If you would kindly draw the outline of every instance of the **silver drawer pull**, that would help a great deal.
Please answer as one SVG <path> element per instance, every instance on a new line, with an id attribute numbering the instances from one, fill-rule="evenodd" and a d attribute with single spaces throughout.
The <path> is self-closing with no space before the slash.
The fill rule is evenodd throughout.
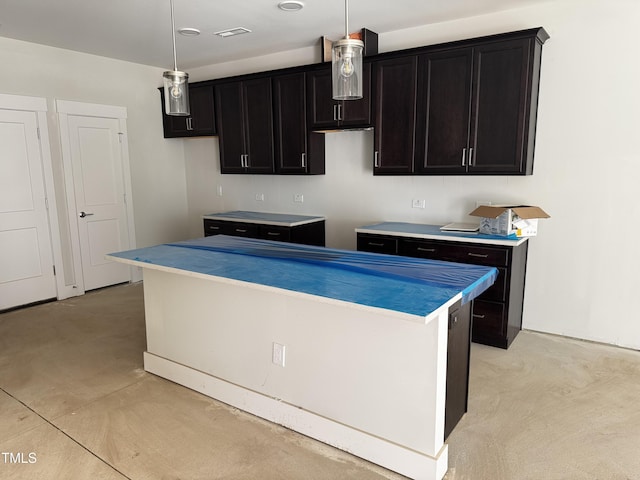
<path id="1" fill-rule="evenodd" d="M 386 245 L 383 243 L 378 243 L 372 242 L 368 242 L 368 245 L 371 246 L 379 247 L 383 247 Z"/>
<path id="2" fill-rule="evenodd" d="M 272 236 L 279 236 L 282 234 L 279 232 L 267 232 L 267 235 Z"/>
<path id="3" fill-rule="evenodd" d="M 208 226 L 207 228 L 210 230 L 218 230 L 221 228 L 218 226 Z"/>
<path id="4" fill-rule="evenodd" d="M 235 231 L 239 233 L 245 233 L 248 231 L 245 229 L 236 228 Z"/>
<path id="5" fill-rule="evenodd" d="M 423 252 L 428 252 L 432 253 L 436 251 L 436 249 L 434 248 L 429 248 L 417 247 L 417 250 Z"/>
<path id="6" fill-rule="evenodd" d="M 474 315 L 471 315 L 475 318 L 484 319 L 485 317 L 485 315 L 472 314 Z"/>
<path id="7" fill-rule="evenodd" d="M 488 258 L 489 255 L 487 254 L 482 254 L 470 253 L 469 251 L 468 255 L 471 256 L 481 258 Z"/>

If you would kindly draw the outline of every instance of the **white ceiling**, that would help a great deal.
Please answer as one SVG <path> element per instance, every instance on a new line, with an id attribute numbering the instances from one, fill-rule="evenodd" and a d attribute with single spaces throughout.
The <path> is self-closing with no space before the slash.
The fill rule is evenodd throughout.
<path id="1" fill-rule="evenodd" d="M 165 68 L 172 68 L 170 0 L 0 0 L 0 36 Z M 321 35 L 336 40 L 344 35 L 344 0 L 303 0 L 304 8 L 297 12 L 284 12 L 277 8 L 278 0 L 174 0 L 176 29 L 189 26 L 202 31 L 198 38 L 176 35 L 178 66 L 182 70 L 243 58 L 316 45 Z M 353 32 L 365 27 L 379 34 L 396 30 L 542 3 L 549 0 L 350 0 L 349 5 L 349 30 Z M 234 27 L 245 27 L 253 33 L 223 39 L 212 33 Z"/>

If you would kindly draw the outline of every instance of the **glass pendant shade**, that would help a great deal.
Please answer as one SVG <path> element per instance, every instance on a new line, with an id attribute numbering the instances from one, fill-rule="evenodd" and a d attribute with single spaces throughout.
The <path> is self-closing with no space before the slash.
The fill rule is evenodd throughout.
<path id="1" fill-rule="evenodd" d="M 167 115 L 180 116 L 190 116 L 188 85 L 188 74 L 180 71 L 166 71 L 163 73 L 164 87 L 165 112 Z"/>
<path id="2" fill-rule="evenodd" d="M 332 65 L 333 99 L 338 100 L 352 100 L 362 98 L 363 94 L 362 63 L 362 56 L 364 43 L 359 40 L 345 38 L 333 43 L 332 51 Z"/>

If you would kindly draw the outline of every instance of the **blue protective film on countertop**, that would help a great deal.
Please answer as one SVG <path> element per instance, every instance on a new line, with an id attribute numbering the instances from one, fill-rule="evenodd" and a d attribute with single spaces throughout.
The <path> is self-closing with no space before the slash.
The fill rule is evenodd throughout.
<path id="1" fill-rule="evenodd" d="M 113 256 L 227 278 L 254 283 L 421 316 L 426 316 L 460 293 L 464 302 L 470 301 L 489 287 L 497 278 L 497 268 L 336 249 L 262 240 L 218 235 L 188 241 L 112 254 Z"/>

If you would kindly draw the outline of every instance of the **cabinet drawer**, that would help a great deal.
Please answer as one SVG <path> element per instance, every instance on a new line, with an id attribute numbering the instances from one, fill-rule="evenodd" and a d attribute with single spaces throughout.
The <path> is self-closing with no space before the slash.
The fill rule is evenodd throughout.
<path id="1" fill-rule="evenodd" d="M 204 235 L 209 236 L 221 234 L 225 234 L 224 229 L 227 222 L 205 219 L 204 222 Z"/>
<path id="2" fill-rule="evenodd" d="M 244 223 L 230 222 L 226 222 L 223 230 L 224 234 L 235 236 L 257 238 L 258 234 L 259 226 L 256 224 Z"/>
<path id="3" fill-rule="evenodd" d="M 288 242 L 291 240 L 291 229 L 287 227 L 274 226 L 268 225 L 260 225 L 259 230 L 259 237 L 263 239 Z"/>
<path id="4" fill-rule="evenodd" d="M 399 253 L 402 255 L 463 263 L 467 263 L 492 266 L 506 266 L 508 263 L 508 251 L 506 248 L 485 246 L 478 246 L 466 244 L 460 245 L 435 241 L 425 240 L 402 239 L 399 248 Z"/>
<path id="5" fill-rule="evenodd" d="M 505 317 L 505 304 L 501 303 L 486 302 L 476 298 L 473 305 L 472 321 L 473 325 L 472 328 L 474 338 L 479 337 L 495 336 L 499 337 L 504 335 Z"/>
<path id="6" fill-rule="evenodd" d="M 398 254 L 398 240 L 395 238 L 364 234 L 357 234 L 357 250 L 376 253 L 393 254 Z"/>

